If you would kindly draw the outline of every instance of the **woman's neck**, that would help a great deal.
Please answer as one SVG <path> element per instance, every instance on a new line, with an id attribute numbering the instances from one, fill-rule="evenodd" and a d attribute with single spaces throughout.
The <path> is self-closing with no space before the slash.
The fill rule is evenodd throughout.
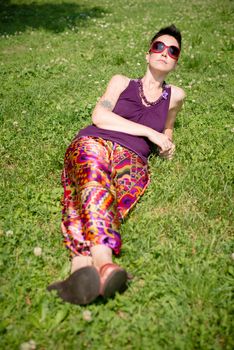
<path id="1" fill-rule="evenodd" d="M 165 80 L 166 76 L 166 74 L 158 74 L 154 73 L 154 74 L 148 69 L 145 75 L 144 75 L 142 79 L 143 85 L 149 89 L 150 90 L 161 89 Z"/>

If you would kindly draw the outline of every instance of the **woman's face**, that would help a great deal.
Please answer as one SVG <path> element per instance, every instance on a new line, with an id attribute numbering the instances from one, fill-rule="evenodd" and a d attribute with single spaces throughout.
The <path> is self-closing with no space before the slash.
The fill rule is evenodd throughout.
<path id="1" fill-rule="evenodd" d="M 171 47 L 169 46 L 174 46 L 178 48 L 179 50 L 179 46 L 177 40 L 173 37 L 169 35 L 163 35 L 159 37 L 154 41 L 159 41 L 165 44 L 166 45 L 164 48 L 162 52 L 157 52 L 159 53 L 153 52 L 149 52 L 146 57 L 147 61 L 148 62 L 150 67 L 158 71 L 168 73 L 173 70 L 175 69 L 178 59 L 169 54 L 168 50 L 170 49 L 166 47 L 166 46 Z"/>

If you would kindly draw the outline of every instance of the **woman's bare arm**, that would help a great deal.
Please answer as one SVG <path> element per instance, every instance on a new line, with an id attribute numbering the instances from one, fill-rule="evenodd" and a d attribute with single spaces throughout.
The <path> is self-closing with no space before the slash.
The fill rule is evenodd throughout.
<path id="1" fill-rule="evenodd" d="M 173 135 L 173 131 L 176 118 L 176 117 L 178 113 L 181 109 L 185 98 L 185 94 L 184 90 L 178 87 L 172 85 L 171 90 L 171 98 L 168 115 L 165 126 L 164 130 L 164 134 L 166 134 L 172 141 Z"/>
<path id="2" fill-rule="evenodd" d="M 168 138 L 172 141 L 173 139 L 173 131 L 176 118 L 178 113 L 181 109 L 185 98 L 185 92 L 180 88 L 172 85 L 171 98 L 168 115 L 165 126 L 164 130 L 164 134 L 168 136 Z M 167 151 L 160 150 L 159 155 L 163 158 L 168 159 L 172 159 L 173 156 L 175 151 L 175 145 L 172 143 L 172 146 L 170 150 L 165 150 Z"/>

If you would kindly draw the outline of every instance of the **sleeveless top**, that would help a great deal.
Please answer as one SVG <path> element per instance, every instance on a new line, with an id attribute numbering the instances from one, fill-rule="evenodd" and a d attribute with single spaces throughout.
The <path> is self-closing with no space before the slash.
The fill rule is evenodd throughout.
<path id="1" fill-rule="evenodd" d="M 143 105 L 139 90 L 138 80 L 130 80 L 129 84 L 125 90 L 121 93 L 117 102 L 112 112 L 117 114 L 129 120 L 149 127 L 159 132 L 163 132 L 167 118 L 171 93 L 171 89 L 169 85 L 164 85 L 164 89 L 161 95 L 154 105 L 147 106 Z M 102 138 L 106 140 L 110 140 L 119 144 L 131 150 L 140 156 L 145 163 L 147 163 L 147 159 L 151 151 L 152 144 L 147 137 L 131 135 L 126 133 L 99 128 L 94 125 L 89 126 L 80 130 L 76 138 L 84 136 L 90 136 Z"/>

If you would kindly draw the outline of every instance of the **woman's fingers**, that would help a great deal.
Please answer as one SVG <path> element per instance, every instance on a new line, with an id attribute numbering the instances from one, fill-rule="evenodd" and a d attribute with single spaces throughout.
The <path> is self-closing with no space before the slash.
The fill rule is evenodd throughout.
<path id="1" fill-rule="evenodd" d="M 169 151 L 172 147 L 173 144 L 172 143 L 169 139 L 161 143 L 160 148 L 162 153 Z"/>
<path id="2" fill-rule="evenodd" d="M 175 146 L 171 141 L 170 146 L 171 147 L 168 147 L 165 151 L 161 150 L 160 153 L 164 153 L 173 152 L 175 151 Z"/>
<path id="3" fill-rule="evenodd" d="M 175 146 L 172 142 L 171 145 L 172 146 L 168 149 L 163 151 L 161 148 L 159 152 L 160 157 L 168 159 L 172 159 L 173 156 L 175 152 Z"/>
<path id="4" fill-rule="evenodd" d="M 169 138 L 165 134 L 157 132 L 157 131 L 151 129 L 149 134 L 148 136 L 149 140 L 158 146 L 163 152 L 170 149 L 172 144 L 172 143 Z"/>

